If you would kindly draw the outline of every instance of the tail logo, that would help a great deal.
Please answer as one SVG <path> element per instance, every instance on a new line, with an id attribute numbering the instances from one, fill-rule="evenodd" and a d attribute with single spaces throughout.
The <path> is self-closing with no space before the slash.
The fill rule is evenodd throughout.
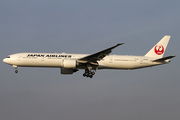
<path id="1" fill-rule="evenodd" d="M 158 55 L 162 55 L 164 52 L 164 47 L 161 45 L 156 45 L 154 49 L 155 53 Z"/>

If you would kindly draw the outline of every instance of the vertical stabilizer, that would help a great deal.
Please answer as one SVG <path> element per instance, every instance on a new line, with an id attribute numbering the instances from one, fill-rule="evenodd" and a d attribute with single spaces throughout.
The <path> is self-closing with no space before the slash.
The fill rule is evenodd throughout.
<path id="1" fill-rule="evenodd" d="M 162 58 L 164 54 L 169 41 L 171 36 L 166 36 L 168 35 L 164 36 L 151 50 L 144 56 L 157 58 Z"/>

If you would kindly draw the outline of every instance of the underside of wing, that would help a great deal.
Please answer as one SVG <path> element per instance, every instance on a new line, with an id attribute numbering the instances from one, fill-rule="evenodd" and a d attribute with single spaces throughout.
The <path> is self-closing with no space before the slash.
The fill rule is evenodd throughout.
<path id="1" fill-rule="evenodd" d="M 82 58 L 78 59 L 77 61 L 81 63 L 88 63 L 86 62 L 92 63 L 96 63 L 96 62 L 101 60 L 102 59 L 106 56 L 109 55 L 110 52 L 111 54 L 112 50 L 113 49 L 119 46 L 120 45 L 124 44 L 125 43 L 121 43 L 116 45 L 101 51 L 93 54 L 91 54 Z"/>

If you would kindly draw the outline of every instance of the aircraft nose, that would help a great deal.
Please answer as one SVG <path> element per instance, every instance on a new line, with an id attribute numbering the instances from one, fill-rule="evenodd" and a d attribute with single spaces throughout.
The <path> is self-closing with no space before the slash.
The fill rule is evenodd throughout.
<path id="1" fill-rule="evenodd" d="M 4 57 L 3 62 L 5 62 L 6 61 Z"/>
<path id="2" fill-rule="evenodd" d="M 3 61 L 4 63 L 8 63 L 8 62 L 7 58 L 4 58 Z"/>

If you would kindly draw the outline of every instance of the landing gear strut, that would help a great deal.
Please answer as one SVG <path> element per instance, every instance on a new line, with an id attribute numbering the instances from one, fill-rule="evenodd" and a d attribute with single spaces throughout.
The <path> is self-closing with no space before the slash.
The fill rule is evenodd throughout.
<path id="1" fill-rule="evenodd" d="M 12 66 L 15 68 L 15 73 L 18 73 L 17 66 L 15 65 Z"/>
<path id="2" fill-rule="evenodd" d="M 85 73 L 83 75 L 84 77 L 88 77 L 92 78 L 95 73 L 94 71 L 86 70 L 85 69 Z"/>

